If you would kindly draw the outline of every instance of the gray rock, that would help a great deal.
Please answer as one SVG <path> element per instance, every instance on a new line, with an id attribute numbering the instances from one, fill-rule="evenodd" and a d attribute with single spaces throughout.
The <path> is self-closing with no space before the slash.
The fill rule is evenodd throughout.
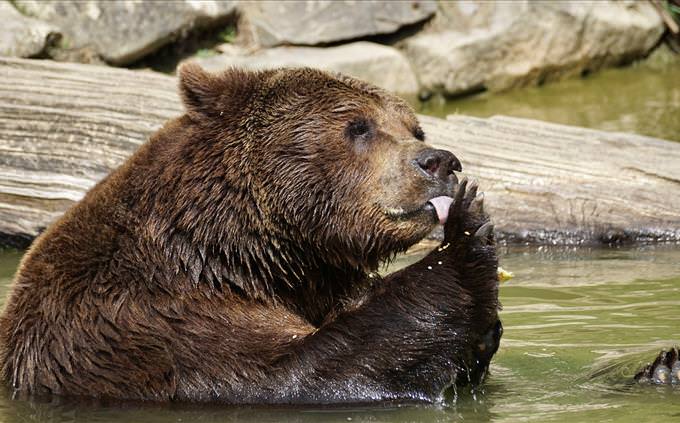
<path id="1" fill-rule="evenodd" d="M 482 89 L 500 91 L 519 86 L 530 85 L 598 69 L 604 66 L 614 65 L 644 56 L 658 41 L 664 30 L 663 24 L 653 6 L 647 2 L 602 1 L 569 2 L 525 0 L 494 5 L 476 2 L 446 3 L 447 7 L 433 22 L 429 30 L 405 41 L 403 47 L 424 88 L 455 95 Z"/>
<path id="2" fill-rule="evenodd" d="M 198 57 L 193 59 L 209 71 L 220 71 L 230 66 L 236 66 L 251 69 L 260 69 L 284 67 L 312 67 L 346 74 L 375 84 L 387 90 L 406 95 L 414 95 L 418 93 L 418 84 L 415 76 L 408 62 L 398 50 L 390 47 L 368 42 L 357 42 L 339 46 L 326 48 L 308 47 L 278 47 L 270 49 L 261 50 L 249 55 L 242 50 L 230 45 L 226 45 L 223 54 L 210 57 Z"/>
<path id="3" fill-rule="evenodd" d="M 130 63 L 174 40 L 184 32 L 197 26 L 201 26 L 227 19 L 235 13 L 235 1 L 200 0 L 184 0 L 164 2 L 148 1 L 129 1 L 90 0 L 84 1 L 45 0 L 16 0 L 17 7 L 28 14 L 53 23 L 61 28 L 64 35 L 63 46 L 69 49 L 91 49 L 109 63 L 121 65 Z"/>
<path id="4" fill-rule="evenodd" d="M 437 9 L 436 1 L 430 0 L 390 1 L 333 1 L 324 0 L 320 1 L 244 1 L 239 3 L 239 9 L 244 22 L 243 29 L 247 29 L 256 45 L 267 47 L 279 45 L 315 45 L 353 39 L 373 35 L 393 33 L 404 26 L 420 22 L 434 15 Z"/>
<path id="5" fill-rule="evenodd" d="M 0 0 L 0 22 L 2 22 L 2 28 L 0 28 L 0 56 L 13 57 L 31 57 L 39 55 L 49 43 L 59 38 L 59 32 L 57 28 L 44 22 L 24 16 L 20 13 L 8 2 Z"/>

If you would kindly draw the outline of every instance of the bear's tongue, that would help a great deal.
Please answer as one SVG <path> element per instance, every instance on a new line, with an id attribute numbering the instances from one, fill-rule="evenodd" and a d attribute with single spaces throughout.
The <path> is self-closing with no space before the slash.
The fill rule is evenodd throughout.
<path id="1" fill-rule="evenodd" d="M 453 201 L 453 198 L 446 196 L 440 196 L 433 198 L 428 201 L 434 208 L 438 219 L 441 224 L 445 224 L 449 213 L 449 209 Z"/>

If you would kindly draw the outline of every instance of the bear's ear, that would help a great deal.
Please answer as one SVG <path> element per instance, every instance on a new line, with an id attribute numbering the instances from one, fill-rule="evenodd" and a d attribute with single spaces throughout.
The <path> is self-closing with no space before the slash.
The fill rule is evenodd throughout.
<path id="1" fill-rule="evenodd" d="M 260 79 L 270 76 L 275 71 L 260 71 L 256 72 L 235 68 L 230 68 L 218 74 L 208 73 L 197 64 L 189 62 L 180 66 L 178 70 L 180 91 L 182 99 L 188 114 L 197 118 L 204 116 L 213 118 L 227 114 L 231 115 L 239 112 L 250 101 L 253 94 L 257 91 Z"/>
<path id="2" fill-rule="evenodd" d="M 178 70 L 179 76 L 179 87 L 182 100 L 189 114 L 209 114 L 218 107 L 216 103 L 223 91 L 222 82 L 218 76 L 208 73 L 197 64 L 189 62 L 181 65 Z"/>

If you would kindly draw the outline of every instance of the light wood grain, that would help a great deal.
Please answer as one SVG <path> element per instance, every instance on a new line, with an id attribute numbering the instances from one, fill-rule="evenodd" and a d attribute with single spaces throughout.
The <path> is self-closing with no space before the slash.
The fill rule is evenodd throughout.
<path id="1" fill-rule="evenodd" d="M 639 241 L 680 241 L 680 144 L 631 134 L 607 132 L 501 116 L 484 119 L 451 115 L 446 122 L 423 115 L 421 119 L 431 141 L 455 152 L 464 164 L 465 171 L 479 179 L 486 196 L 486 202 L 502 238 L 521 242 L 564 243 Z"/>
<path id="2" fill-rule="evenodd" d="M 9 59 L 0 59 L 0 234 L 4 234 L 4 243 L 24 244 L 57 217 L 97 181 L 122 162 L 154 131 L 165 121 L 180 114 L 182 109 L 176 91 L 176 82 L 174 78 L 149 72 L 136 72 L 106 67 L 56 63 L 48 61 Z"/>
<path id="3" fill-rule="evenodd" d="M 462 160 L 466 173 L 479 178 L 482 189 L 487 192 L 486 202 L 501 237 L 509 241 L 560 243 L 576 243 L 615 239 L 680 241 L 680 144 L 628 134 L 610 133 L 505 117 L 482 119 L 454 115 L 448 120 L 420 116 L 422 123 L 431 143 L 451 150 Z M 86 65 L 58 63 L 47 61 L 0 58 L 0 244 L 25 245 L 108 172 L 121 163 L 165 121 L 182 113 L 174 78 L 156 73 Z"/>

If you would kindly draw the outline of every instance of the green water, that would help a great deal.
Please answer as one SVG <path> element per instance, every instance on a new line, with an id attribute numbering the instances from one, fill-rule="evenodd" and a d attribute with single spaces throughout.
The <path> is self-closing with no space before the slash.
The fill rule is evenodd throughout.
<path id="1" fill-rule="evenodd" d="M 517 90 L 499 94 L 486 93 L 479 95 L 445 102 L 440 99 L 416 106 L 420 113 L 443 117 L 449 114 L 461 114 L 482 117 L 487 117 L 499 114 L 540 120 L 604 130 L 631 132 L 680 142 L 680 57 L 660 48 L 648 59 L 628 67 L 603 70 L 583 78 L 572 79 L 536 87 Z"/>
<path id="2" fill-rule="evenodd" d="M 502 265 L 516 274 L 515 278 L 501 286 L 501 298 L 504 308 L 501 314 L 506 330 L 499 352 L 494 360 L 484 393 L 475 398 L 463 391 L 457 403 L 449 408 L 423 407 L 378 407 L 366 409 L 278 409 L 191 406 L 89 406 L 81 404 L 40 403 L 12 400 L 0 394 L 0 422 L 44 421 L 123 422 L 198 421 L 203 422 L 225 422 L 232 421 L 353 422 L 537 421 L 589 422 L 594 421 L 636 422 L 645 421 L 677 421 L 680 417 L 680 390 L 629 384 L 632 374 L 662 348 L 680 342 L 680 247 L 647 247 L 628 249 L 557 249 L 512 247 L 501 250 Z M 21 254 L 15 252 L 0 253 L 0 295 L 3 299 Z M 392 267 L 403 266 L 420 257 L 416 254 L 399 259 Z"/>

